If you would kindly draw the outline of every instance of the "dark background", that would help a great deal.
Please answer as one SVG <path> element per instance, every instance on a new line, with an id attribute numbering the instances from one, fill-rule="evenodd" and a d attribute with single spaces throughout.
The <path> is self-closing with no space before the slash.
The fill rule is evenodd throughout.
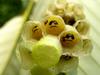
<path id="1" fill-rule="evenodd" d="M 28 0 L 0 0 L 0 27 L 2 27 L 4 23 L 13 17 L 17 15 L 22 13 L 25 9 L 28 3 Z"/>

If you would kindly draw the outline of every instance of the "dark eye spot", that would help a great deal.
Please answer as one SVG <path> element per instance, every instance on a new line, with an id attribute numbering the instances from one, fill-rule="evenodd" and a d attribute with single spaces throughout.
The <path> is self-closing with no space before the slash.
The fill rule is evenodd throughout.
<path id="1" fill-rule="evenodd" d="M 76 29 L 78 29 L 78 26 L 76 26 Z"/>
<path id="2" fill-rule="evenodd" d="M 36 30 L 31 30 L 34 32 L 35 32 L 39 29 L 34 29 Z"/>
<path id="3" fill-rule="evenodd" d="M 72 34 L 67 34 L 65 37 L 69 39 L 73 39 L 72 40 L 74 39 L 74 35 Z"/>
<path id="4" fill-rule="evenodd" d="M 62 37 L 62 41 L 64 42 L 65 41 L 72 41 L 74 39 L 74 35 L 72 34 L 68 34 L 64 37 Z"/>
<path id="5" fill-rule="evenodd" d="M 80 24 L 81 24 L 81 21 L 77 22 Z"/>
<path id="6" fill-rule="evenodd" d="M 61 59 L 68 60 L 69 60 L 73 57 L 69 55 L 67 53 L 66 55 L 62 55 L 61 58 Z"/>
<path id="7" fill-rule="evenodd" d="M 44 22 L 45 26 L 48 22 L 48 20 L 47 20 Z"/>
<path id="8" fill-rule="evenodd" d="M 57 25 L 58 23 L 54 20 L 52 21 L 50 21 L 49 25 Z"/>
<path id="9" fill-rule="evenodd" d="M 37 28 L 37 26 L 34 26 L 34 28 Z"/>
<path id="10" fill-rule="evenodd" d="M 37 27 L 39 26 L 33 26 L 35 27 L 31 30 L 34 32 L 38 30 Z"/>
<path id="11" fill-rule="evenodd" d="M 63 38 L 62 36 L 62 40 L 63 42 L 66 41 L 64 36 Z"/>
<path id="12" fill-rule="evenodd" d="M 61 72 L 56 75 L 66 75 L 66 73 L 62 72 Z"/>

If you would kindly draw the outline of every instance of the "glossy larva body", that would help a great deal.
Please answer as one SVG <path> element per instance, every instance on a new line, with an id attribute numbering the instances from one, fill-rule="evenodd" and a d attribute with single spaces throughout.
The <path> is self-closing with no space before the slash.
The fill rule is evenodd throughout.
<path id="1" fill-rule="evenodd" d="M 52 16 L 48 16 L 44 23 L 44 27 L 47 34 L 55 35 L 59 35 L 65 28 L 65 24 L 63 20 L 60 16 L 54 15 L 50 15 Z"/>
<path id="2" fill-rule="evenodd" d="M 60 35 L 60 41 L 62 45 L 62 46 L 67 47 L 72 47 L 76 45 L 81 39 L 80 35 L 76 30 L 75 28 L 69 25 L 66 25 L 66 27 L 65 31 L 63 31 Z"/>
<path id="3" fill-rule="evenodd" d="M 82 49 L 83 43 L 81 36 L 74 27 L 70 26 L 71 25 L 66 25 L 66 30 L 62 32 L 59 36 L 59 38 L 63 48 L 63 54 L 68 54 L 76 56 L 78 56 Z"/>
<path id="4" fill-rule="evenodd" d="M 39 40 L 42 36 L 43 38 L 43 32 L 42 31 L 40 22 L 36 21 L 28 21 L 25 25 L 24 31 L 22 35 L 25 39 L 29 40 L 34 39 Z"/>

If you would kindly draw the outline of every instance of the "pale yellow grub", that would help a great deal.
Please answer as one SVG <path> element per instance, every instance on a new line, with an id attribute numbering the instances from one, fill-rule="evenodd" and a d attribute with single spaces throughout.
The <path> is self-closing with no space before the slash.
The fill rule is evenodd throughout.
<path id="1" fill-rule="evenodd" d="M 60 41 L 63 47 L 73 47 L 73 46 L 77 45 L 77 44 L 81 39 L 80 35 L 79 34 L 75 29 L 74 27 L 67 25 L 66 26 L 66 30 L 61 33 L 60 37 Z"/>
<path id="2" fill-rule="evenodd" d="M 26 25 L 23 33 L 24 36 L 23 37 L 29 40 L 31 39 L 35 39 L 38 40 L 43 36 L 40 22 L 36 21 L 29 21 L 24 25 Z"/>
<path id="3" fill-rule="evenodd" d="M 52 15 L 48 17 L 45 21 L 44 26 L 47 34 L 55 35 L 59 35 L 65 28 L 65 24 L 63 20 L 60 16 L 54 15 Z"/>

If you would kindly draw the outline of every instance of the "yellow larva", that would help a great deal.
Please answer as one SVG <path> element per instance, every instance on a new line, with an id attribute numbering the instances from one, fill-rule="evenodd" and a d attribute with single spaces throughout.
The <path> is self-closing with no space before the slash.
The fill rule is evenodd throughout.
<path id="1" fill-rule="evenodd" d="M 60 16 L 54 15 L 50 15 L 52 16 L 49 16 L 46 20 L 44 24 L 45 29 L 47 34 L 55 35 L 59 35 L 65 28 L 65 24 L 63 20 Z"/>
<path id="2" fill-rule="evenodd" d="M 40 22 L 36 21 L 28 21 L 26 24 L 23 34 L 23 37 L 29 40 L 31 39 L 35 39 L 38 40 L 43 36 L 42 31 L 40 24 Z"/>
<path id="3" fill-rule="evenodd" d="M 81 38 L 77 31 L 74 29 L 74 27 L 67 25 L 66 26 L 66 30 L 61 33 L 60 38 L 60 39 L 62 46 L 67 47 L 72 47 L 76 45 L 80 40 Z"/>

